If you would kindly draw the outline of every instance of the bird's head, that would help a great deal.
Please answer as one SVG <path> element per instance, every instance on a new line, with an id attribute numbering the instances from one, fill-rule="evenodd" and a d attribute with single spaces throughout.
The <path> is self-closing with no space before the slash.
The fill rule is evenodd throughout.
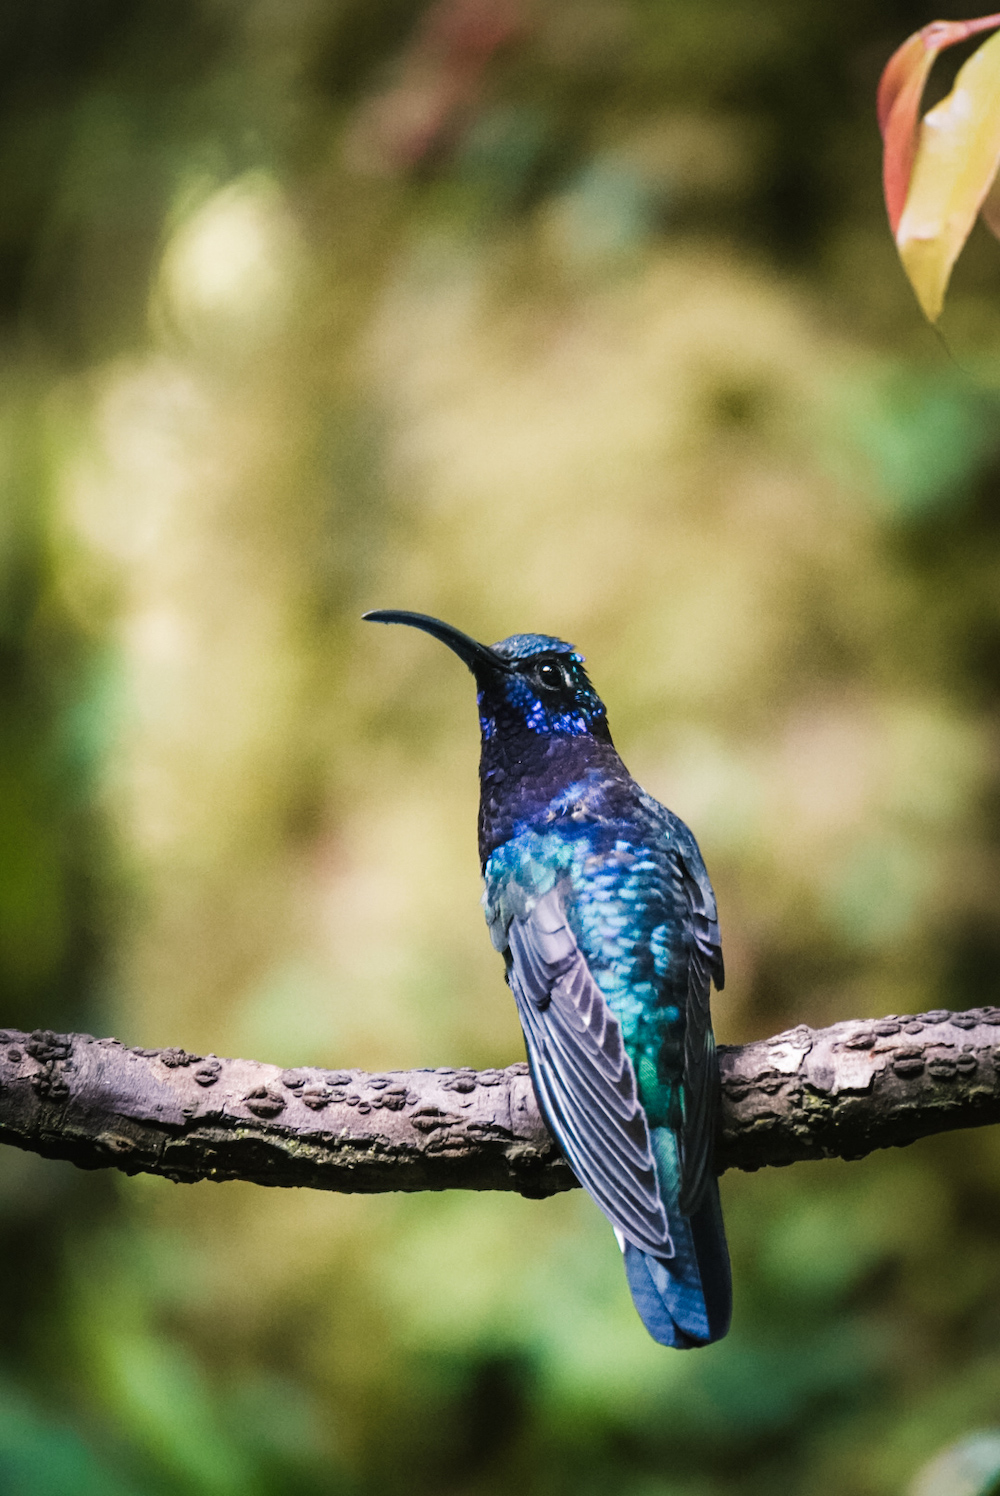
<path id="1" fill-rule="evenodd" d="M 606 710 L 584 670 L 583 656 L 563 640 L 539 634 L 515 634 L 489 648 L 444 622 L 423 614 L 393 610 L 376 610 L 363 615 L 367 621 L 406 624 L 429 633 L 452 649 L 472 671 L 477 683 L 480 720 L 484 740 L 527 732 L 544 737 L 590 737 L 611 743 Z"/>

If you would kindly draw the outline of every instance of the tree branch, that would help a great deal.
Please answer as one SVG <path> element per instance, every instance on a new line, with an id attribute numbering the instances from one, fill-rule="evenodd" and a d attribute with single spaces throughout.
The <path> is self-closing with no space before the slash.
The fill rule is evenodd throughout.
<path id="1" fill-rule="evenodd" d="M 148 1172 L 179 1181 L 240 1179 L 271 1186 L 302 1186 L 349 1192 L 459 1188 L 512 1190 L 537 1198 L 577 1184 L 540 1116 L 525 1064 L 484 1071 L 442 1069 L 371 1074 L 354 1070 L 285 1069 L 249 1060 L 197 1056 L 178 1049 L 129 1049 L 113 1038 L 0 1031 L 0 1141 L 86 1168 L 115 1167 L 127 1173 Z M 904 1145 L 924 1135 L 1000 1121 L 1000 1008 L 845 1022 L 815 1032 L 803 1026 L 758 1043 L 721 1050 L 722 1102 L 716 1160 L 718 1169 L 752 1169 L 823 1157 L 859 1158 L 878 1148 Z"/>

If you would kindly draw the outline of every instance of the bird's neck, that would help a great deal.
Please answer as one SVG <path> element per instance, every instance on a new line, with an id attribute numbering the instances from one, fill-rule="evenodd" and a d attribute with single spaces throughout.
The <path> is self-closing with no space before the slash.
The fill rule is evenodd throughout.
<path id="1" fill-rule="evenodd" d="M 551 819 L 551 806 L 571 786 L 586 780 L 598 786 L 598 798 L 611 816 L 635 793 L 635 786 L 611 742 L 585 735 L 541 735 L 526 730 L 522 733 L 483 735 L 480 768 L 479 850 L 483 867 L 494 849 L 508 841 L 517 827 Z"/>

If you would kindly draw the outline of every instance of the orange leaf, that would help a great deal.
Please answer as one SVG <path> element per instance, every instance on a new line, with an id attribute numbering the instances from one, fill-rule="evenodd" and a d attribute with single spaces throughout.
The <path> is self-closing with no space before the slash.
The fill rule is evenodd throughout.
<path id="1" fill-rule="evenodd" d="M 1000 162 L 1000 34 L 994 35 L 971 56 L 958 73 L 952 93 L 923 119 L 906 203 L 897 227 L 896 242 L 907 274 L 928 319 L 933 322 L 938 318 L 951 271 L 995 178 Z"/>
<path id="2" fill-rule="evenodd" d="M 920 102 L 927 79 L 937 57 L 942 50 L 980 32 L 1000 26 L 1000 13 L 968 21 L 932 22 L 906 40 L 889 60 L 881 76 L 877 98 L 878 121 L 884 144 L 883 177 L 885 198 L 891 228 L 895 235 L 904 208 L 917 147 L 917 128 Z"/>

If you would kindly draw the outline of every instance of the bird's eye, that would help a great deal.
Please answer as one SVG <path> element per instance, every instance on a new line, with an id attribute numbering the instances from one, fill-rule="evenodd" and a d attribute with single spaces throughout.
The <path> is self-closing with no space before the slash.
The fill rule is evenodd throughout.
<path id="1" fill-rule="evenodd" d="M 539 666 L 537 674 L 539 682 L 542 686 L 551 689 L 560 688 L 565 683 L 562 670 L 556 665 L 547 661 Z"/>

